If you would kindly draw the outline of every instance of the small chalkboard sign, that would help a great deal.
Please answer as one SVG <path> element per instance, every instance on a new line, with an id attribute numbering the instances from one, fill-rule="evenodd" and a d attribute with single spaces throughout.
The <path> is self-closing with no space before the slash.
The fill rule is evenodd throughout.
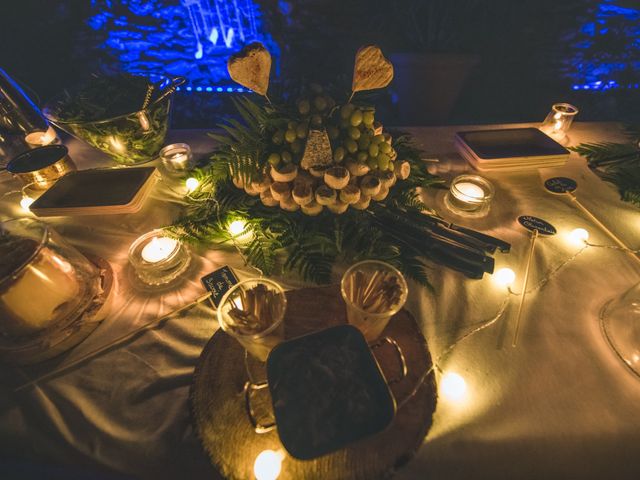
<path id="1" fill-rule="evenodd" d="M 576 191 L 577 187 L 577 182 L 571 178 L 565 177 L 554 177 L 546 180 L 544 184 L 546 189 L 551 193 L 560 194 Z"/>
<path id="2" fill-rule="evenodd" d="M 537 230 L 539 234 L 544 235 L 555 235 L 557 232 L 556 228 L 552 225 L 544 220 L 537 217 L 531 216 L 518 216 L 518 222 L 525 228 L 530 231 Z"/>
<path id="3" fill-rule="evenodd" d="M 208 274 L 201 278 L 201 281 L 204 286 L 211 294 L 211 299 L 216 309 L 219 305 L 221 300 L 225 293 L 238 283 L 238 279 L 229 266 L 225 266 L 219 269 L 218 269 L 213 272 Z"/>

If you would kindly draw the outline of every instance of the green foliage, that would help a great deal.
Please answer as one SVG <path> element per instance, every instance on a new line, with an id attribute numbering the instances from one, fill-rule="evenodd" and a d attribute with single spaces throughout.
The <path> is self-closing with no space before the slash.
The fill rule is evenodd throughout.
<path id="1" fill-rule="evenodd" d="M 257 196 L 250 196 L 233 184 L 232 180 L 237 174 L 246 181 L 252 181 L 264 166 L 265 154 L 268 143 L 265 133 L 286 125 L 287 121 L 279 109 L 269 105 L 259 106 L 247 99 L 236 101 L 243 123 L 230 120 L 221 125 L 224 134 L 210 134 L 219 143 L 208 164 L 193 173 L 200 181 L 200 186 L 190 195 L 187 213 L 172 228 L 173 234 L 186 241 L 208 244 L 233 241 L 249 263 L 267 275 L 281 272 L 294 272 L 306 280 L 322 284 L 331 281 L 333 267 L 340 262 L 351 263 L 366 259 L 379 259 L 395 265 L 409 277 L 429 287 L 426 259 L 431 258 L 426 232 L 432 220 L 422 212 L 427 209 L 419 198 L 419 189 L 441 185 L 443 180 L 429 174 L 420 158 L 421 154 L 406 135 L 397 135 L 393 145 L 399 158 L 412 164 L 409 179 L 397 181 L 383 202 L 375 202 L 365 211 L 350 209 L 342 215 L 336 215 L 327 210 L 315 217 L 309 217 L 300 212 L 288 212 L 278 208 L 265 207 Z M 232 238 L 228 231 L 229 224 L 238 219 L 246 221 L 247 242 Z"/>
<path id="2" fill-rule="evenodd" d="M 629 202 L 640 207 L 640 149 L 638 143 L 640 139 L 640 126 L 629 126 L 624 129 L 631 143 L 613 143 L 609 142 L 601 143 L 582 144 L 571 149 L 587 159 L 588 165 L 604 180 L 616 186 L 623 201 Z"/>

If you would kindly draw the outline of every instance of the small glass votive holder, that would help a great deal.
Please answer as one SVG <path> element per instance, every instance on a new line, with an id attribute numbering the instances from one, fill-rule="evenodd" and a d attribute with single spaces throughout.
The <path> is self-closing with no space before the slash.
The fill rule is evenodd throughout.
<path id="1" fill-rule="evenodd" d="M 347 321 L 360 330 L 369 342 L 376 340 L 388 324 L 392 316 L 396 314 L 405 304 L 408 294 L 408 286 L 401 272 L 387 263 L 375 260 L 367 260 L 352 265 L 344 274 L 341 281 L 341 293 L 346 305 Z"/>
<path id="2" fill-rule="evenodd" d="M 49 125 L 46 131 L 33 131 L 25 135 L 25 141 L 29 147 L 34 148 L 48 145 L 53 144 L 59 144 L 60 141 L 55 130 Z"/>
<path id="3" fill-rule="evenodd" d="M 222 297 L 217 313 L 218 322 L 223 331 L 235 338 L 249 353 L 261 362 L 265 362 L 271 350 L 284 340 L 284 318 L 287 302 L 284 290 L 275 282 L 267 279 L 257 278 L 244 280 L 233 287 Z"/>
<path id="4" fill-rule="evenodd" d="M 170 173 L 185 173 L 193 167 L 193 157 L 190 146 L 185 143 L 177 143 L 168 145 L 161 149 L 159 154 L 163 165 Z"/>
<path id="5" fill-rule="evenodd" d="M 561 141 L 565 139 L 575 117 L 579 111 L 575 106 L 567 103 L 557 103 L 553 105 L 551 110 L 540 127 L 540 130 L 555 139 Z"/>
<path id="6" fill-rule="evenodd" d="M 452 181 L 450 188 L 445 197 L 445 204 L 450 211 L 459 215 L 469 217 L 482 217 L 488 214 L 495 191 L 493 186 L 489 181 L 482 177 L 477 175 L 466 174 L 455 177 Z"/>
<path id="7" fill-rule="evenodd" d="M 175 280 L 183 274 L 190 265 L 191 257 L 189 250 L 182 242 L 164 235 L 163 230 L 154 230 L 137 238 L 130 246 L 128 256 L 137 276 L 144 284 L 152 286 L 165 285 Z"/>

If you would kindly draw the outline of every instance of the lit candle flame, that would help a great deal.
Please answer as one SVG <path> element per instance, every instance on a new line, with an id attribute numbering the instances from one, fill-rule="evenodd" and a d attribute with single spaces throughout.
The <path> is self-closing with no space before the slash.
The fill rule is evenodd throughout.
<path id="1" fill-rule="evenodd" d="M 263 450 L 256 458 L 254 465 L 254 472 L 256 480 L 276 480 L 281 472 L 283 456 L 282 452 L 271 450 Z"/>
<path id="2" fill-rule="evenodd" d="M 149 243 L 142 249 L 141 255 L 143 260 L 150 263 L 157 263 L 170 257 L 176 249 L 178 245 L 178 241 L 174 239 L 166 237 L 153 237 Z"/>

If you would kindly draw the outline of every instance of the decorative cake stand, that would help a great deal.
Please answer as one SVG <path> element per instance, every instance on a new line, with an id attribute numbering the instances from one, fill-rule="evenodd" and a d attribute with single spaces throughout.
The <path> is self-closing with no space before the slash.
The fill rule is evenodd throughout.
<path id="1" fill-rule="evenodd" d="M 243 480 L 255 478 L 253 469 L 256 457 L 264 450 L 273 450 L 281 453 L 282 467 L 278 480 L 323 479 L 357 479 L 368 480 L 388 477 L 398 468 L 410 460 L 422 443 L 431 425 L 437 397 L 435 379 L 432 371 L 411 399 L 399 408 L 390 426 L 382 432 L 350 445 L 343 449 L 312 460 L 302 461 L 291 457 L 284 449 L 275 430 L 261 434 L 256 433 L 246 413 L 243 389 L 251 371 L 252 381 L 264 380 L 264 365 L 251 359 L 245 360 L 245 351 L 235 339 L 218 330 L 205 347 L 196 368 L 190 394 L 192 413 L 198 435 L 213 464 L 224 478 Z M 345 305 L 336 286 L 287 291 L 288 304 L 285 319 L 286 337 L 291 338 L 332 326 L 346 323 Z M 431 359 L 426 342 L 414 319 L 408 311 L 402 310 L 392 318 L 383 334 L 392 338 L 400 345 L 409 368 L 407 377 L 390 387 L 399 405 L 409 396 L 423 373 L 431 368 Z M 377 348 L 374 354 L 388 378 L 399 370 L 396 352 L 390 348 Z M 256 396 L 255 413 L 266 415 L 271 411 L 269 394 L 265 388 L 262 401 Z"/>

